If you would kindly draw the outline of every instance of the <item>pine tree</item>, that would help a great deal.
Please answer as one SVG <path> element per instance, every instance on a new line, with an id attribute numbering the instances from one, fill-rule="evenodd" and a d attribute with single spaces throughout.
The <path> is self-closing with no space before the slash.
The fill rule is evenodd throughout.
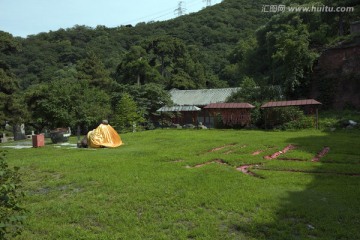
<path id="1" fill-rule="evenodd" d="M 128 93 L 124 93 L 120 101 L 119 102 L 115 112 L 114 121 L 114 125 L 117 130 L 123 132 L 127 132 L 132 131 L 134 132 L 139 128 L 138 125 L 144 122 L 143 114 L 140 112 L 136 103 L 133 99 Z"/>

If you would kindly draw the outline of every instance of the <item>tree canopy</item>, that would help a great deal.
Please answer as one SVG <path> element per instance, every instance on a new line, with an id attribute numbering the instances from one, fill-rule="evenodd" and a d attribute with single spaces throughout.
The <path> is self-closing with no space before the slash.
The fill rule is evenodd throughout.
<path id="1" fill-rule="evenodd" d="M 71 28 L 32 35 L 25 38 L 15 38 L 11 34 L 0 31 L 0 122 L 7 120 L 29 122 L 38 128 L 68 125 L 91 125 L 105 117 L 111 117 L 116 112 L 116 106 L 124 93 L 129 93 L 139 108 L 143 110 L 144 117 L 149 119 L 161 102 L 168 102 L 169 98 L 164 92 L 173 88 L 190 89 L 228 87 L 237 87 L 242 85 L 244 79 L 251 79 L 262 90 L 267 89 L 273 97 L 295 98 L 305 97 L 309 91 L 312 68 L 320 52 L 329 44 L 348 34 L 350 22 L 360 20 L 359 3 L 353 0 L 332 1 L 324 0 L 316 2 L 309 0 L 302 0 L 295 6 L 316 6 L 320 5 L 343 6 L 353 6 L 356 11 L 347 13 L 287 12 L 265 13 L 261 11 L 264 5 L 284 4 L 288 7 L 295 5 L 287 1 L 261 1 L 225 0 L 220 3 L 196 13 L 185 15 L 171 20 L 160 22 L 140 23 L 135 26 L 119 26 L 111 29 L 104 26 L 91 27 L 76 25 Z"/>

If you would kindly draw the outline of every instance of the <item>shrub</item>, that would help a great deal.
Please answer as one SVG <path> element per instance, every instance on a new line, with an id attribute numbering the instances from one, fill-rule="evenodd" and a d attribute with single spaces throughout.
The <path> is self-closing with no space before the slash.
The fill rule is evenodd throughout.
<path id="1" fill-rule="evenodd" d="M 278 128 L 278 127 L 282 128 L 285 123 L 287 123 L 298 120 L 305 117 L 303 111 L 302 111 L 297 107 L 281 107 L 277 108 L 274 108 L 266 110 L 265 111 L 266 124 L 267 126 L 265 127 L 274 127 Z"/>
<path id="2" fill-rule="evenodd" d="M 25 210 L 19 206 L 19 200 L 23 197 L 23 193 L 24 192 L 20 191 L 21 183 L 17 167 L 11 169 L 8 165 L 5 160 L 5 153 L 0 152 L 0 239 L 9 239 L 9 237 L 14 237 L 21 233 Z"/>
<path id="3" fill-rule="evenodd" d="M 321 129 L 338 128 L 345 128 L 348 124 L 349 126 L 349 120 L 351 120 L 356 121 L 354 122 L 360 123 L 360 112 L 347 110 L 342 110 L 344 111 L 326 111 L 320 112 L 319 123 Z M 359 124 L 357 124 L 354 128 L 359 128 Z"/>
<path id="4" fill-rule="evenodd" d="M 314 124 L 314 119 L 313 117 L 309 117 L 303 116 L 298 119 L 288 122 L 282 125 L 284 130 L 295 129 L 302 129 L 313 128 L 315 123 Z"/>

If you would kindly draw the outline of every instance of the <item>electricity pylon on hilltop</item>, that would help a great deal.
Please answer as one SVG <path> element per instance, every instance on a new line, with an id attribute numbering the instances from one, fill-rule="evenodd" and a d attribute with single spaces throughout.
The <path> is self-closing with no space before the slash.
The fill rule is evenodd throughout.
<path id="1" fill-rule="evenodd" d="M 186 9 L 183 5 L 184 5 L 184 1 L 180 1 L 178 4 L 178 6 L 174 11 L 175 14 L 179 16 L 183 15 L 185 13 Z"/>

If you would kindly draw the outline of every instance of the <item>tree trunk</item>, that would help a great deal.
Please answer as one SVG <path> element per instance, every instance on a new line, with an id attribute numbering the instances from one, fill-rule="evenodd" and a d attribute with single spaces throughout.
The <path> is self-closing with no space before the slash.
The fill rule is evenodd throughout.
<path id="1" fill-rule="evenodd" d="M 138 74 L 137 79 L 137 83 L 140 87 L 141 82 L 140 81 L 140 74 Z"/>
<path id="2" fill-rule="evenodd" d="M 339 36 L 343 36 L 344 34 L 344 26 L 343 15 L 341 12 L 339 15 Z"/>

